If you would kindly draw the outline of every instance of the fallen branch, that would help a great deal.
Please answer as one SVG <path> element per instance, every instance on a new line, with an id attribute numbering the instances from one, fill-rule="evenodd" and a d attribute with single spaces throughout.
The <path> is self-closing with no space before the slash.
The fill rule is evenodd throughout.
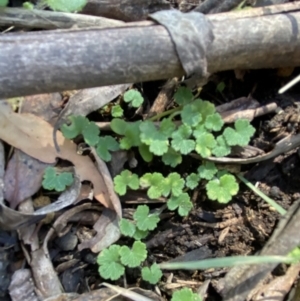
<path id="1" fill-rule="evenodd" d="M 175 50 L 174 45 L 166 29 L 159 25 L 147 25 L 143 23 L 132 23 L 125 27 L 121 27 L 117 29 L 91 29 L 72 31 L 56 31 L 20 33 L 7 34 L 0 37 L 0 98 L 101 86 L 172 78 L 176 76 L 182 76 L 184 72 Z M 297 29 L 300 25 L 300 12 L 225 20 L 219 21 L 212 21 L 215 39 L 207 56 L 208 72 L 236 69 L 250 69 L 271 68 L 300 65 L 300 35 Z M 137 24 L 145 25 L 136 28 Z"/>

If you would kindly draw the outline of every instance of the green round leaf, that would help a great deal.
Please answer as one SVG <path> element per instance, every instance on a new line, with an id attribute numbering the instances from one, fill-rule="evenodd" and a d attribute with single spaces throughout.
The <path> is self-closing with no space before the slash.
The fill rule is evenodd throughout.
<path id="1" fill-rule="evenodd" d="M 128 123 L 121 119 L 115 118 L 111 121 L 110 127 L 111 125 L 111 128 L 115 133 L 120 135 L 124 135 L 127 128 Z"/>
<path id="2" fill-rule="evenodd" d="M 167 153 L 166 153 L 162 156 L 162 160 L 165 165 L 170 165 L 171 167 L 175 167 L 182 162 L 182 157 L 180 153 L 175 151 L 173 148 L 169 147 Z"/>
<path id="3" fill-rule="evenodd" d="M 142 104 L 144 100 L 140 92 L 136 90 L 132 89 L 127 91 L 124 94 L 124 101 L 131 104 L 133 107 L 137 108 L 142 105 Z"/>
<path id="4" fill-rule="evenodd" d="M 147 255 L 146 245 L 143 243 L 139 241 L 135 241 L 132 247 L 132 249 L 130 249 L 126 246 L 122 246 L 119 252 L 122 264 L 124 265 L 132 268 L 140 266 L 141 263 L 146 259 Z"/>
<path id="5" fill-rule="evenodd" d="M 169 210 L 173 211 L 177 209 L 178 209 L 178 214 L 181 216 L 187 216 L 191 209 L 192 209 L 193 205 L 188 194 L 187 193 L 183 193 L 178 196 L 171 196 L 167 203 L 167 206 Z"/>
<path id="6" fill-rule="evenodd" d="M 116 118 L 118 117 L 122 117 L 124 112 L 121 106 L 120 105 L 116 105 L 112 107 L 111 115 Z"/>
<path id="7" fill-rule="evenodd" d="M 185 105 L 189 103 L 193 100 L 194 97 L 191 91 L 191 89 L 184 87 L 179 87 L 175 94 L 174 93 L 174 98 L 177 104 L 180 105 Z"/>
<path id="8" fill-rule="evenodd" d="M 119 224 L 122 235 L 130 237 L 133 237 L 136 231 L 136 226 L 130 221 L 126 219 L 122 218 Z"/>
<path id="9" fill-rule="evenodd" d="M 157 224 L 159 221 L 160 220 L 158 215 L 156 214 L 150 214 L 149 211 L 149 207 L 145 205 L 141 205 L 139 206 L 138 206 L 133 216 L 135 221 L 136 221 L 137 228 L 143 231 L 152 230 L 154 230 L 157 226 Z"/>
<path id="10" fill-rule="evenodd" d="M 202 301 L 199 295 L 196 294 L 192 292 L 192 290 L 188 288 L 184 288 L 180 290 L 173 293 L 173 295 L 171 301 Z"/>
<path id="11" fill-rule="evenodd" d="M 210 200 L 216 200 L 220 203 L 228 203 L 232 198 L 232 196 L 237 194 L 239 189 L 239 186 L 234 176 L 229 174 L 226 174 L 222 176 L 221 175 L 220 179 L 214 179 L 208 182 L 206 186 L 207 194 Z"/>
<path id="12" fill-rule="evenodd" d="M 99 137 L 100 131 L 98 126 L 93 122 L 89 122 L 86 126 L 82 131 L 82 134 L 86 143 L 91 146 L 95 146 L 98 142 L 99 141 Z"/>
<path id="13" fill-rule="evenodd" d="M 73 12 L 80 11 L 83 9 L 87 2 L 87 0 L 45 0 L 46 4 L 53 10 L 55 11 L 68 12 Z"/>
<path id="14" fill-rule="evenodd" d="M 125 270 L 124 266 L 122 264 L 121 265 L 119 252 L 121 248 L 119 245 L 111 245 L 109 248 L 105 249 L 99 254 L 97 258 L 97 262 L 99 266 L 99 272 L 102 278 L 107 279 L 116 280 L 118 279 L 124 274 Z"/>
<path id="15" fill-rule="evenodd" d="M 199 183 L 200 179 L 199 175 L 195 173 L 191 173 L 191 174 L 187 176 L 186 181 L 186 187 L 191 188 L 189 189 L 193 189 L 197 187 Z"/>
<path id="16" fill-rule="evenodd" d="M 199 154 L 204 158 L 206 158 L 210 156 L 211 154 L 211 150 L 216 146 L 216 142 L 214 137 L 212 134 L 208 133 L 204 133 L 202 134 L 201 134 L 197 137 L 195 151 Z"/>
<path id="17" fill-rule="evenodd" d="M 141 144 L 138 149 L 139 149 L 139 152 L 144 161 L 148 163 L 149 162 L 151 162 L 153 158 L 153 154 L 150 152 L 149 148 L 150 147 L 144 144 Z"/>
<path id="18" fill-rule="evenodd" d="M 10 0 L 0 0 L 0 7 L 6 7 L 8 5 L 9 1 Z"/>
<path id="19" fill-rule="evenodd" d="M 114 188 L 117 193 L 122 196 L 123 195 L 125 195 L 127 191 L 127 186 L 135 190 L 139 188 L 139 179 L 137 175 L 136 174 L 132 174 L 129 170 L 123 170 L 122 173 L 114 178 Z"/>
<path id="20" fill-rule="evenodd" d="M 142 270 L 142 276 L 143 280 L 144 280 L 154 285 L 155 284 L 160 280 L 162 276 L 162 272 L 158 265 L 155 262 L 150 268 L 148 267 L 143 267 Z"/>
<path id="21" fill-rule="evenodd" d="M 65 172 L 57 173 L 54 167 L 47 167 L 45 171 L 45 172 L 42 183 L 43 188 L 47 189 L 48 190 L 55 190 L 59 192 L 63 191 L 67 188 L 66 187 L 72 184 L 74 180 L 73 175 L 71 172 Z"/>
<path id="22" fill-rule="evenodd" d="M 69 139 L 73 139 L 75 138 L 82 133 L 86 126 L 87 127 L 89 125 L 89 121 L 86 117 L 82 116 L 70 116 L 69 119 L 71 122 L 71 124 L 69 125 L 63 124 L 61 128 L 61 130 L 65 138 Z"/>

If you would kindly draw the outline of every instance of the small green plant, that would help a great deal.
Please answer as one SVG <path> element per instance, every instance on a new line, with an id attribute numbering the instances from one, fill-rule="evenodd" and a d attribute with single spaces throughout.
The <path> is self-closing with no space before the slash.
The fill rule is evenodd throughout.
<path id="1" fill-rule="evenodd" d="M 139 179 L 137 175 L 136 174 L 132 174 L 129 170 L 123 170 L 122 173 L 114 178 L 114 188 L 117 193 L 122 196 L 123 195 L 125 195 L 127 190 L 127 186 L 135 190 L 139 188 Z"/>
<path id="2" fill-rule="evenodd" d="M 121 106 L 120 105 L 116 105 L 112 107 L 112 109 L 111 113 L 112 117 L 118 118 L 119 117 L 123 117 L 123 114 L 124 112 Z"/>
<path id="3" fill-rule="evenodd" d="M 124 94 L 123 98 L 126 103 L 130 103 L 132 107 L 137 108 L 141 106 L 143 104 L 144 100 L 140 92 L 136 90 L 132 89 L 129 90 L 124 93 Z"/>
<path id="4" fill-rule="evenodd" d="M 160 219 L 158 214 L 149 212 L 148 206 L 144 205 L 137 206 L 137 208 L 133 216 L 133 221 L 122 218 L 119 224 L 122 235 L 134 238 L 135 240 L 131 249 L 127 246 L 111 245 L 108 249 L 104 249 L 98 256 L 97 262 L 99 265 L 99 274 L 105 279 L 117 280 L 125 273 L 125 267 L 132 268 L 139 267 L 144 260 L 146 259 L 147 255 L 146 245 L 140 241 L 148 235 L 149 230 L 155 230 Z M 157 264 L 153 264 L 150 268 L 146 267 L 142 267 L 142 278 L 152 284 L 156 284 L 162 276 L 162 272 Z"/>
<path id="5" fill-rule="evenodd" d="M 224 174 L 219 177 L 217 177 L 208 182 L 206 186 L 207 194 L 210 200 L 216 200 L 220 203 L 227 203 L 231 200 L 233 195 L 236 195 L 239 189 L 239 186 L 234 176 L 229 174 Z"/>
<path id="6" fill-rule="evenodd" d="M 47 167 L 44 174 L 42 184 L 43 188 L 47 189 L 48 190 L 54 190 L 60 192 L 65 190 L 67 186 L 71 185 L 72 184 L 74 180 L 73 175 L 71 172 L 57 172 L 55 168 L 53 167 Z"/>
<path id="7" fill-rule="evenodd" d="M 99 254 L 97 258 L 97 262 L 99 266 L 99 272 L 101 276 L 105 279 L 117 280 L 118 279 L 123 275 L 125 271 L 125 267 L 124 266 L 121 262 L 121 258 L 119 252 L 122 246 L 116 245 L 115 244 L 110 246 L 110 247 L 105 249 Z"/>
<path id="8" fill-rule="evenodd" d="M 217 85 L 216 90 L 217 92 L 222 93 L 224 90 L 226 86 L 224 82 L 222 81 Z"/>
<path id="9" fill-rule="evenodd" d="M 0 0 L 0 7 L 6 7 L 8 5 L 9 1 L 10 0 Z"/>
<path id="10" fill-rule="evenodd" d="M 97 262 L 99 266 L 99 272 L 102 278 L 106 279 L 115 280 L 119 279 L 125 272 L 125 267 L 131 268 L 135 268 L 140 266 L 147 256 L 147 252 L 145 244 L 139 241 L 135 241 L 132 246 L 132 248 L 125 246 L 115 245 L 117 244 L 112 245 L 108 248 L 104 249 L 97 257 Z M 155 284 L 159 281 L 162 276 L 162 272 L 157 264 L 153 264 L 150 268 L 146 267 L 142 267 L 142 278 L 150 283 Z"/>
<path id="11" fill-rule="evenodd" d="M 199 154 L 202 160 L 197 168 L 192 172 L 184 176 L 176 172 L 171 172 L 167 175 L 155 171 L 139 175 L 135 174 L 128 170 L 124 170 L 114 178 L 114 188 L 117 193 L 122 196 L 126 194 L 128 189 L 145 189 L 149 198 L 154 199 L 162 197 L 167 198 L 167 209 L 177 211 L 180 216 L 187 216 L 193 207 L 189 190 L 196 188 L 200 182 L 204 182 L 208 198 L 223 203 L 227 203 L 238 193 L 239 187 L 235 176 L 225 170 L 219 170 L 213 162 L 209 161 L 209 157 L 214 156 L 222 157 L 230 154 L 232 146 L 244 146 L 249 143 L 254 131 L 248 120 L 236 120 L 234 127 L 224 126 L 223 120 L 212 103 L 201 99 L 194 99 L 193 93 L 187 88 L 181 86 L 173 96 L 177 107 L 143 121 L 128 122 L 119 118 L 112 118 L 111 127 L 116 136 L 101 136 L 99 128 L 92 122 L 81 116 L 70 116 L 71 125 L 63 125 L 61 129 L 66 138 L 71 139 L 81 136 L 88 145 L 95 147 L 99 156 L 105 161 L 109 161 L 111 157 L 110 152 L 120 149 L 126 150 L 137 149 L 145 162 L 150 162 L 158 157 L 165 164 L 174 168 L 182 163 L 183 157 L 195 152 Z M 121 234 L 135 240 L 131 249 L 126 246 L 113 245 L 108 249 L 103 250 L 98 257 L 99 273 L 105 279 L 116 280 L 124 274 L 125 268 L 137 267 L 145 260 L 147 252 L 145 245 L 140 240 L 144 239 L 150 231 L 155 229 L 160 219 L 158 213 L 151 213 L 147 205 L 137 206 L 132 220 L 122 219 L 120 223 Z M 158 266 L 154 264 L 150 267 L 143 267 L 142 272 L 143 279 L 153 284 L 161 278 L 162 274 Z M 124 101 L 129 103 L 133 107 L 139 107 L 143 101 L 141 94 L 135 90 L 131 89 L 124 94 Z M 196 298 L 191 292 L 183 290 L 182 294 L 188 298 Z M 114 116 L 121 115 L 121 107 L 116 104 Z M 182 123 L 174 122 L 175 116 Z"/>
<path id="12" fill-rule="evenodd" d="M 95 146 L 96 151 L 100 158 L 107 162 L 111 160 L 111 156 L 110 151 L 116 151 L 119 149 L 119 145 L 115 138 L 111 136 L 105 136 L 101 137 L 99 136 L 100 132 L 99 128 L 94 122 L 90 122 L 86 117 L 82 116 L 70 116 L 69 119 L 71 123 L 67 126 L 66 124 L 62 125 L 61 130 L 64 136 L 69 139 L 73 139 L 81 135 L 86 143 L 90 146 Z"/>
<path id="13" fill-rule="evenodd" d="M 193 292 L 191 289 L 187 288 L 183 288 L 173 293 L 171 301 L 202 301 L 201 297 L 198 294 L 194 293 Z"/>
<path id="14" fill-rule="evenodd" d="M 152 284 L 156 284 L 160 280 L 162 276 L 162 272 L 158 265 L 155 262 L 150 268 L 148 267 L 143 267 L 142 270 L 142 276 L 143 280 L 144 280 Z"/>
<path id="15" fill-rule="evenodd" d="M 133 216 L 134 221 L 133 222 L 127 219 L 122 218 L 120 222 L 120 229 L 121 233 L 125 236 L 132 237 L 136 240 L 140 240 L 144 238 L 148 235 L 149 230 L 154 230 L 157 226 L 157 225 L 160 220 L 159 215 L 156 213 L 150 213 L 149 207 L 146 205 L 142 205 L 138 206 Z"/>

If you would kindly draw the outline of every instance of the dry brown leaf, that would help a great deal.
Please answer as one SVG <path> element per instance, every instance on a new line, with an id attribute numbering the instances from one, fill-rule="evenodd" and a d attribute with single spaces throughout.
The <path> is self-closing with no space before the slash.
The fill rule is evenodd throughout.
<path id="1" fill-rule="evenodd" d="M 15 148 L 13 156 L 9 160 L 5 173 L 4 184 L 5 199 L 10 203 L 10 207 L 14 209 L 21 202 L 30 197 L 40 189 L 44 172 L 49 165 L 48 163 L 44 163 L 32 157 Z M 63 102 L 61 95 L 58 93 L 52 93 L 50 94 L 43 94 L 24 97 L 22 103 L 20 111 L 24 113 L 30 113 L 40 117 L 53 125 L 58 115 L 59 110 L 61 109 Z"/>
<path id="2" fill-rule="evenodd" d="M 78 246 L 78 250 L 80 251 L 87 248 L 91 249 L 93 253 L 98 253 L 112 244 L 117 241 L 120 237 L 119 220 L 114 211 L 107 209 L 102 211 L 103 213 L 93 227 L 97 232 L 95 236 L 88 240 L 84 241 Z"/>
<path id="3" fill-rule="evenodd" d="M 81 181 L 87 180 L 92 182 L 94 187 L 94 197 L 105 206 L 113 209 L 121 216 L 121 204 L 112 204 L 102 177 L 97 170 L 94 164 L 88 156 L 81 156 L 77 154 L 75 144 L 69 140 L 65 139 L 59 131 L 57 137 L 57 141 L 60 148 L 59 154 L 55 149 L 52 137 L 53 128 L 49 123 L 34 115 L 30 114 L 18 114 L 13 112 L 8 104 L 4 101 L 0 101 L 0 138 L 9 144 L 21 150 L 27 154 L 45 163 L 54 163 L 57 157 L 72 162 Z"/>
<path id="4" fill-rule="evenodd" d="M 10 203 L 10 207 L 14 209 L 18 206 L 21 202 L 30 197 L 40 189 L 44 172 L 49 165 L 48 163 L 46 164 L 16 149 L 15 150 L 13 155 L 9 161 L 5 172 L 4 181 L 4 198 Z"/>

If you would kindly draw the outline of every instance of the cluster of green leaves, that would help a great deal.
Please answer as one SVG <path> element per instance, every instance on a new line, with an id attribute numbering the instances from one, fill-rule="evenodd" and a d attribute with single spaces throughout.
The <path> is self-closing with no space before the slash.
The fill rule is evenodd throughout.
<path id="1" fill-rule="evenodd" d="M 127 186 L 135 190 L 139 188 L 146 188 L 148 197 L 152 199 L 156 199 L 162 196 L 164 197 L 168 197 L 167 205 L 169 210 L 178 210 L 179 216 L 187 216 L 189 212 L 192 208 L 192 203 L 188 194 L 189 193 L 184 192 L 185 181 L 178 173 L 174 172 L 165 177 L 160 173 L 155 172 L 153 173 L 147 173 L 139 178 L 138 175 L 134 174 L 127 170 L 123 170 L 122 173 L 114 178 L 114 188 L 116 192 L 120 195 L 125 195 L 127 191 Z"/>
<path id="2" fill-rule="evenodd" d="M 48 190 L 55 190 L 59 192 L 61 192 L 65 190 L 67 186 L 71 185 L 72 184 L 74 180 L 73 175 L 71 172 L 57 172 L 57 170 L 53 167 L 47 167 L 44 174 L 42 184 L 43 188 L 47 189 Z"/>
<path id="3" fill-rule="evenodd" d="M 147 257 L 146 245 L 140 241 L 148 235 L 148 231 L 156 228 L 157 224 L 160 220 L 158 214 L 151 214 L 147 205 L 138 206 L 133 216 L 134 222 L 127 219 L 122 219 L 120 222 L 120 227 L 121 233 L 125 236 L 133 237 L 135 240 L 131 249 L 126 246 L 122 246 L 115 244 L 104 250 L 98 255 L 97 260 L 100 275 L 105 279 L 116 280 L 120 278 L 125 273 L 125 267 L 134 268 L 140 266 Z M 162 277 L 162 273 L 158 265 L 154 263 L 150 268 L 146 266 L 142 268 L 142 278 L 152 284 L 156 284 Z"/>
<path id="4" fill-rule="evenodd" d="M 182 123 L 178 128 L 172 120 L 173 114 L 168 118 L 164 118 L 158 126 L 150 120 L 129 123 L 120 119 L 113 119 L 111 125 L 112 130 L 119 135 L 123 136 L 120 142 L 121 149 L 129 149 L 133 147 L 138 147 L 141 155 L 146 162 L 152 161 L 153 155 L 162 156 L 162 161 L 167 165 L 174 167 L 182 162 L 182 155 L 187 155 L 195 150 L 203 159 L 212 156 L 222 157 L 230 154 L 232 146 L 246 146 L 249 142 L 255 130 L 250 124 L 248 120 L 237 120 L 234 125 L 234 128 L 227 127 L 221 132 L 224 127 L 224 123 L 219 113 L 216 112 L 216 108 L 211 102 L 198 99 L 193 100 L 193 95 L 188 88 L 180 87 L 174 96 L 175 101 L 179 105 L 177 114 L 180 114 Z"/>
<path id="5" fill-rule="evenodd" d="M 147 189 L 148 198 L 155 199 L 162 197 L 167 197 L 167 206 L 169 210 L 177 210 L 180 216 L 187 216 L 192 208 L 192 202 L 187 191 L 198 186 L 201 181 L 206 181 L 206 190 L 209 199 L 224 203 L 229 202 L 233 195 L 237 194 L 239 187 L 235 177 L 226 171 L 220 171 L 214 163 L 205 158 L 213 156 L 227 156 L 231 151 L 231 147 L 237 145 L 244 146 L 248 144 L 255 130 L 247 120 L 239 120 L 235 122 L 234 127 L 225 127 L 222 118 L 212 103 L 199 99 L 195 99 L 191 91 L 183 87 L 178 89 L 174 97 L 178 107 L 163 115 L 169 115 L 156 124 L 151 120 L 128 122 L 122 119 L 114 118 L 111 123 L 111 128 L 117 135 L 116 139 L 111 136 L 99 137 L 100 130 L 94 123 L 81 116 L 70 116 L 71 125 L 62 125 L 61 130 L 66 138 L 73 139 L 80 135 L 88 145 L 95 147 L 99 156 L 107 162 L 111 159 L 110 151 L 121 149 L 127 150 L 137 148 L 142 158 L 147 162 L 151 162 L 154 156 L 160 156 L 162 161 L 167 165 L 175 167 L 182 162 L 182 157 L 196 151 L 202 158 L 202 163 L 196 171 L 183 178 L 180 174 L 173 172 L 166 176 L 156 172 L 144 174 L 140 177 L 128 170 L 124 170 L 114 178 L 114 189 L 121 196 L 126 194 L 128 188 L 135 190 L 140 188 Z M 106 279 L 116 280 L 124 274 L 125 267 L 134 268 L 140 266 L 147 256 L 146 246 L 140 240 L 146 237 L 150 231 L 155 229 L 159 220 L 159 214 L 151 213 L 148 205 L 138 206 L 133 216 L 133 221 L 125 219 L 120 220 L 120 229 L 122 234 L 135 240 L 131 249 L 126 246 L 113 245 L 101 252 L 98 257 L 99 271 L 100 275 Z M 161 269 L 155 264 L 150 267 L 143 267 L 142 272 L 143 279 L 154 284 L 158 282 L 162 275 Z M 124 95 L 124 101 L 129 103 L 133 107 L 141 106 L 143 99 L 139 92 L 134 90 L 129 90 Z M 196 295 L 188 290 L 183 290 L 173 294 L 175 299 L 198 300 Z M 113 115 L 122 115 L 122 111 L 117 106 Z M 179 125 L 172 120 L 176 116 L 180 116 L 181 121 Z"/>
<path id="6" fill-rule="evenodd" d="M 129 104 L 131 107 L 136 108 L 140 107 L 143 104 L 144 100 L 140 92 L 136 90 L 132 89 L 130 89 L 124 93 L 123 98 L 124 102 Z M 116 118 L 118 118 L 122 117 L 124 112 L 121 106 L 122 105 L 117 104 L 112 107 L 111 115 Z"/>
<path id="7" fill-rule="evenodd" d="M 96 151 L 100 158 L 107 162 L 111 160 L 111 156 L 110 151 L 115 151 L 119 150 L 119 145 L 115 138 L 111 136 L 100 136 L 100 130 L 98 126 L 94 122 L 90 122 L 86 117 L 82 116 L 69 116 L 70 125 L 62 124 L 61 130 L 64 136 L 68 139 L 73 139 L 81 135 L 82 135 L 85 142 L 87 145 L 95 147 Z"/>
<path id="8" fill-rule="evenodd" d="M 155 124 L 152 120 L 140 121 L 129 123 L 121 119 L 116 118 L 111 121 L 111 129 L 120 136 L 120 148 L 126 150 L 137 147 L 142 158 L 147 162 L 151 162 L 154 156 L 160 156 L 164 164 L 175 167 L 182 162 L 182 156 L 195 151 L 204 159 L 213 156 L 222 157 L 230 154 L 232 146 L 247 146 L 255 130 L 250 124 L 248 120 L 237 120 L 233 127 L 224 127 L 224 122 L 212 102 L 195 99 L 190 89 L 181 86 L 175 94 L 174 98 L 178 106 L 168 118 L 164 118 L 159 124 Z M 165 179 L 160 173 L 146 174 L 140 180 L 139 187 L 148 188 L 148 195 L 151 199 L 169 195 L 167 182 L 174 183 L 182 186 L 180 193 L 172 191 L 168 204 L 168 209 L 179 208 L 178 212 L 182 215 L 186 215 L 191 207 L 188 194 L 182 192 L 183 185 L 192 190 L 204 179 L 208 181 L 206 185 L 207 194 L 210 199 L 226 204 L 238 191 L 238 185 L 234 176 L 228 173 L 219 172 L 214 164 L 203 160 L 203 164 L 198 168 L 198 172 L 190 174 L 185 180 L 178 175 L 172 179 L 176 175 L 171 173 L 171 178 Z M 129 180 L 127 171 L 120 177 L 124 178 L 122 185 L 115 185 L 116 191 L 122 195 L 126 193 L 126 185 L 133 189 L 137 189 L 138 176 L 135 176 L 135 188 L 124 183 Z M 175 115 L 180 115 L 182 124 L 178 126 L 172 120 Z M 182 209 L 190 207 L 188 211 Z"/>

